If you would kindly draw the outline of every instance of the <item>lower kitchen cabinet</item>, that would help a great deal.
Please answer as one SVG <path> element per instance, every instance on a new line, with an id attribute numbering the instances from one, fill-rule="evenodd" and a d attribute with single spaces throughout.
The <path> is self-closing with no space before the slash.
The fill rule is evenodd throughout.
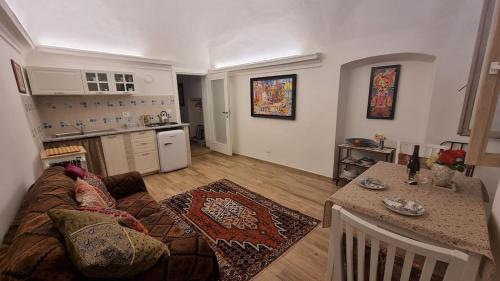
<path id="1" fill-rule="evenodd" d="M 156 172 L 160 169 L 159 164 L 158 151 L 155 131 L 144 131 L 131 133 L 125 135 L 127 150 L 127 156 L 129 160 L 129 165 L 132 170 L 136 170 L 142 174 L 146 174 Z"/>
<path id="2" fill-rule="evenodd" d="M 101 141 L 106 165 L 106 169 L 109 177 L 110 176 L 125 173 L 130 171 L 129 163 L 126 152 L 126 148 L 125 139 L 123 134 L 118 134 L 116 135 L 102 136 Z"/>

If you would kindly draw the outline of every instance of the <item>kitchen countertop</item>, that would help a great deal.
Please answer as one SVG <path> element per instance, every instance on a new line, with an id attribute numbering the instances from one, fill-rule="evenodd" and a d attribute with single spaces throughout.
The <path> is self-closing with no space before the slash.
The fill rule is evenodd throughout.
<path id="1" fill-rule="evenodd" d="M 189 123 L 181 123 L 179 124 L 168 125 L 151 127 L 141 126 L 134 128 L 123 128 L 115 129 L 111 131 L 100 132 L 90 133 L 82 135 L 76 135 L 61 137 L 47 137 L 42 140 L 43 143 L 48 143 L 52 142 L 72 140 L 104 136 L 135 132 L 153 130 L 158 130 L 165 129 L 182 127 L 189 126 Z"/>

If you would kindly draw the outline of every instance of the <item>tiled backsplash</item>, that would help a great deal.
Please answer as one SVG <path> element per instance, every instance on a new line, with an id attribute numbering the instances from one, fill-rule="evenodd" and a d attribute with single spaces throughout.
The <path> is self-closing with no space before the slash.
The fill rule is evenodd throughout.
<path id="1" fill-rule="evenodd" d="M 148 114 L 156 117 L 163 110 L 170 111 L 171 121 L 176 122 L 175 98 L 171 95 L 163 95 L 159 96 L 40 96 L 34 97 L 40 116 L 42 126 L 46 137 L 49 137 L 57 133 L 77 131 L 71 125 L 78 126 L 83 123 L 85 130 L 95 130 L 123 128 L 127 122 L 135 122 L 141 124 L 139 119 L 141 115 Z M 122 116 L 122 112 L 129 112 L 131 116 L 127 118 Z"/>
<path id="2" fill-rule="evenodd" d="M 42 140 L 44 137 L 44 127 L 40 118 L 40 117 L 37 105 L 32 96 L 28 95 L 21 95 L 21 99 L 23 103 L 25 112 L 29 123 L 32 135 L 37 145 L 41 148 L 42 146 Z"/>

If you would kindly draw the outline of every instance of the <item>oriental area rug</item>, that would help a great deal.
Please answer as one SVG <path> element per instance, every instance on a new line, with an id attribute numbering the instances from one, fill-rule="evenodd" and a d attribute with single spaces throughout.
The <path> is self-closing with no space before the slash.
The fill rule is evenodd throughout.
<path id="1" fill-rule="evenodd" d="M 223 179 L 195 189 L 169 198 L 161 202 L 163 208 L 169 209 L 181 216 L 184 220 L 204 235 L 216 254 L 218 261 L 222 280 L 227 281 L 232 280 L 245 281 L 250 279 L 266 267 L 317 226 L 320 221 L 313 218 L 280 205 L 273 201 L 250 191 L 226 179 Z"/>

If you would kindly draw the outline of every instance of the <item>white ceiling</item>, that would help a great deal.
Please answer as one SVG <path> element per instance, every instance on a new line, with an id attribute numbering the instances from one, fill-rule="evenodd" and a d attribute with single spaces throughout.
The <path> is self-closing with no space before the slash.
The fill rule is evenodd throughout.
<path id="1" fill-rule="evenodd" d="M 169 60 L 185 67 L 204 68 L 225 66 L 281 57 L 323 51 L 328 44 L 363 36 L 416 28 L 439 26 L 445 18 L 449 20 L 464 3 L 478 0 L 355 0 L 156 0 L 6 0 L 35 44 L 139 56 Z"/>

